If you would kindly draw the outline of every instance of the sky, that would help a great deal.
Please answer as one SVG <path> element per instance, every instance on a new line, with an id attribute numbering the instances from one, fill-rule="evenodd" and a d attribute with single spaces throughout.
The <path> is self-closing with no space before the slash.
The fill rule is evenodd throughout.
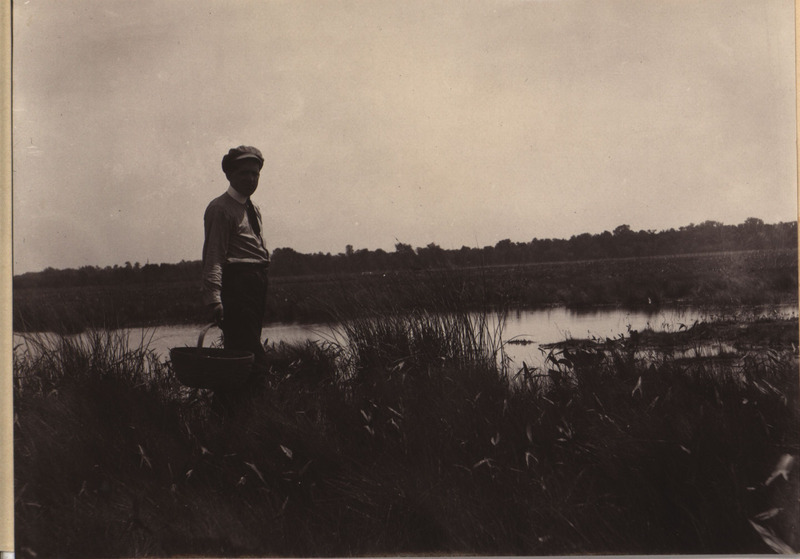
<path id="1" fill-rule="evenodd" d="M 219 162 L 228 149 L 242 144 L 258 146 L 266 160 L 254 201 L 261 207 L 268 247 L 337 254 L 348 246 L 393 251 L 396 243 L 453 249 L 611 231 L 619 225 L 657 231 L 712 220 L 734 225 L 754 216 L 768 223 L 797 220 L 794 0 L 403 0 L 15 0 L 12 7 L 13 274 L 52 268 L 176 262 L 201 259 L 204 208 L 228 187 Z"/>

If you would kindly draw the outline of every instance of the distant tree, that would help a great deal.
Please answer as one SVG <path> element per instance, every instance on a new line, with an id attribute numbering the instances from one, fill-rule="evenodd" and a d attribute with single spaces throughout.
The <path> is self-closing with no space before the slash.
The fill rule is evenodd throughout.
<path id="1" fill-rule="evenodd" d="M 426 247 L 417 249 L 417 254 L 422 265 L 426 267 L 439 267 L 446 264 L 446 260 L 445 251 L 440 246 L 435 243 L 429 243 Z"/>
<path id="2" fill-rule="evenodd" d="M 761 228 L 764 224 L 763 220 L 758 218 L 750 217 L 745 220 L 743 225 L 747 228 Z"/>
<path id="3" fill-rule="evenodd" d="M 395 252 L 399 254 L 404 254 L 413 253 L 414 251 L 411 245 L 399 242 L 395 244 Z"/>
<path id="4" fill-rule="evenodd" d="M 493 248 L 493 253 L 496 263 L 501 263 L 505 264 L 512 263 L 519 258 L 519 251 L 515 250 L 515 244 L 509 239 L 503 239 L 495 244 Z"/>
<path id="5" fill-rule="evenodd" d="M 394 260 L 398 268 L 414 268 L 418 267 L 417 260 L 417 255 L 411 246 L 411 245 L 399 242 L 395 243 L 395 256 Z"/>

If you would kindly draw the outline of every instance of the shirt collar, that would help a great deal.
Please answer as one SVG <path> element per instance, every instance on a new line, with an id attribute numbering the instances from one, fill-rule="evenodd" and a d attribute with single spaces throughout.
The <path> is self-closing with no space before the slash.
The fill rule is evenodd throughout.
<path id="1" fill-rule="evenodd" d="M 244 196 L 233 188 L 233 187 L 229 185 L 227 192 L 228 196 L 229 195 L 241 204 L 245 204 L 249 197 Z"/>

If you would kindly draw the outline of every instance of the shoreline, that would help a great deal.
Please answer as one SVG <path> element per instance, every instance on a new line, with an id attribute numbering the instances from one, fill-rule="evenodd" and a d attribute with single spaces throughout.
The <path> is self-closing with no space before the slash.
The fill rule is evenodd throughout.
<path id="1" fill-rule="evenodd" d="M 754 311 L 767 308 L 793 307 L 796 312 L 800 313 L 800 307 L 797 299 L 788 298 L 779 302 L 748 304 L 735 304 L 703 303 L 699 301 L 681 300 L 661 303 L 657 305 L 631 305 L 606 303 L 596 304 L 553 304 L 522 306 L 506 309 L 487 309 L 491 313 L 502 313 L 511 314 L 523 312 L 532 312 L 562 309 L 579 314 L 589 314 L 606 311 L 620 311 L 637 312 L 656 315 L 661 312 L 685 309 L 707 309 L 708 313 L 723 315 L 740 311 Z M 189 326 L 193 325 L 200 326 L 208 325 L 208 321 L 187 318 L 183 320 L 137 321 L 115 326 L 87 326 L 80 330 L 50 330 L 12 329 L 13 334 L 78 334 L 95 329 L 142 329 Z M 265 317 L 262 327 L 286 325 L 297 326 L 320 325 L 338 324 L 342 320 L 317 320 L 310 318 L 287 321 L 279 318 L 271 319 Z M 470 312 L 481 312 L 481 310 L 475 310 Z"/>

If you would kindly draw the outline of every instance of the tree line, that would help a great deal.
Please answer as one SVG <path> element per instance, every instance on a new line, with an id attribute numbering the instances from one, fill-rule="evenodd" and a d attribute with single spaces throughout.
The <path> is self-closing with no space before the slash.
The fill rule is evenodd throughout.
<path id="1" fill-rule="evenodd" d="M 348 244 L 343 253 L 300 253 L 290 248 L 276 248 L 272 254 L 271 276 L 278 277 L 313 275 L 362 274 L 392 271 L 446 268 L 461 268 L 571 261 L 751 250 L 797 249 L 797 221 L 766 224 L 759 218 L 749 218 L 739 225 L 728 225 L 711 221 L 660 231 L 646 230 L 634 231 L 627 225 L 620 225 L 613 230 L 597 234 L 584 233 L 567 239 L 533 239 L 528 242 L 513 242 L 509 239 L 501 240 L 494 245 L 477 248 L 463 246 L 459 249 L 445 249 L 434 243 L 415 248 L 408 244 L 397 242 L 393 251 L 357 249 Z M 76 269 L 51 269 L 14 276 L 13 289 L 23 288 L 106 285 L 133 283 L 198 282 L 201 274 L 200 260 L 166 264 L 144 264 L 126 262 L 124 266 L 86 266 Z"/>

